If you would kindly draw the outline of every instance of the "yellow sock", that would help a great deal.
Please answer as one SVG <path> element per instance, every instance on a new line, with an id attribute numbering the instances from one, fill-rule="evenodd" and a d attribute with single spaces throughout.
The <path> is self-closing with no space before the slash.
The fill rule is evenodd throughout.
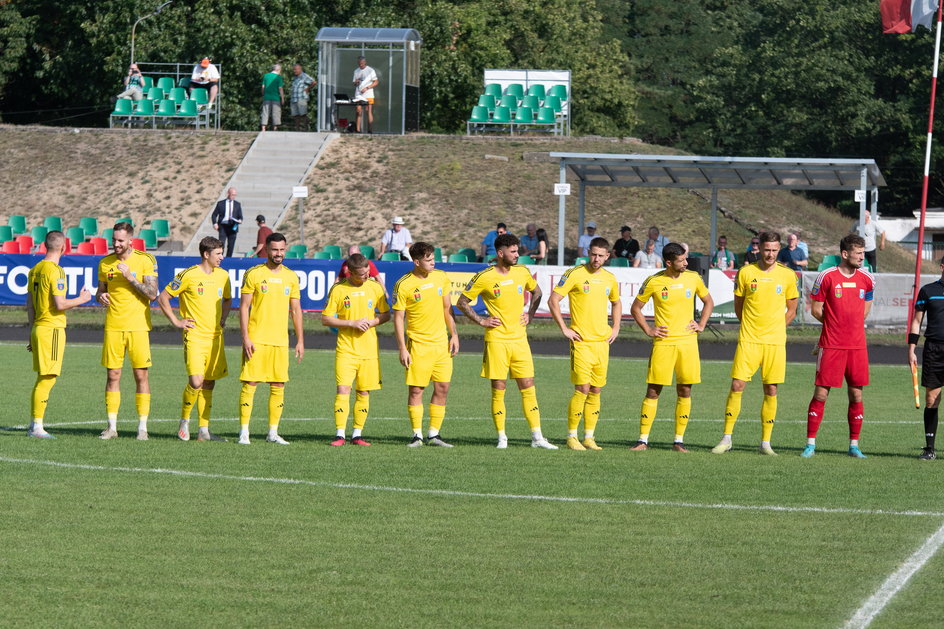
<path id="1" fill-rule="evenodd" d="M 256 386 L 245 382 L 242 385 L 239 398 L 239 414 L 241 427 L 248 428 L 253 408 L 254 395 L 256 390 Z"/>
<path id="2" fill-rule="evenodd" d="M 587 395 L 575 389 L 568 405 L 568 415 L 567 420 L 568 436 L 572 436 L 576 437 L 579 425 L 584 413 L 584 408 L 587 399 Z"/>
<path id="3" fill-rule="evenodd" d="M 137 393 L 135 397 L 136 408 L 139 418 L 146 419 L 150 413 L 151 393 Z"/>
<path id="4" fill-rule="evenodd" d="M 731 435 L 740 412 L 742 399 L 742 392 L 729 391 L 726 404 L 725 413 L 724 435 Z"/>
<path id="5" fill-rule="evenodd" d="M 42 420 L 44 417 L 50 392 L 57 379 L 57 376 L 51 375 L 46 376 L 38 375 L 32 393 L 32 418 Z"/>
<path id="6" fill-rule="evenodd" d="M 198 427 L 203 428 L 209 428 L 211 412 L 212 411 L 213 389 L 204 389 L 199 390 L 197 401 L 198 415 Z"/>
<path id="7" fill-rule="evenodd" d="M 365 425 L 368 416 L 370 403 L 369 395 L 357 393 L 354 406 L 354 412 L 353 429 L 363 429 Z"/>
<path id="8" fill-rule="evenodd" d="M 492 388 L 491 410 L 494 424 L 497 431 L 502 432 L 505 430 L 506 420 L 506 409 L 504 400 L 505 394 L 505 389 L 498 389 Z"/>
<path id="9" fill-rule="evenodd" d="M 520 390 L 524 415 L 532 431 L 540 429 L 540 413 L 536 393 L 536 388 L 533 386 Z"/>
<path id="10" fill-rule="evenodd" d="M 676 413 L 675 422 L 675 439 L 681 442 L 689 420 L 692 402 L 690 397 L 686 398 L 680 397 L 677 400 L 675 412 Z"/>
<path id="11" fill-rule="evenodd" d="M 430 404 L 429 409 L 430 420 L 429 425 L 430 433 L 435 432 L 435 434 L 439 434 L 444 420 L 446 409 L 445 405 L 440 405 Z"/>
<path id="12" fill-rule="evenodd" d="M 589 393 L 584 408 L 585 436 L 592 437 L 599 419 L 601 404 L 599 393 Z"/>
<path id="13" fill-rule="evenodd" d="M 771 396 L 765 395 L 763 399 L 761 411 L 762 429 L 762 441 L 770 441 L 777 412 L 777 396 Z"/>
<path id="14" fill-rule="evenodd" d="M 105 400 L 106 412 L 110 419 L 117 417 L 120 406 L 121 395 L 120 391 L 105 391 Z"/>
<path id="15" fill-rule="evenodd" d="M 182 398 L 181 419 L 189 420 L 190 418 L 193 407 L 196 402 L 199 395 L 199 390 L 194 388 L 188 383 L 184 390 Z"/>
<path id="16" fill-rule="evenodd" d="M 408 405 L 407 410 L 411 425 L 411 429 L 414 431 L 422 431 L 422 423 L 424 411 L 422 404 L 413 406 Z"/>
<path id="17" fill-rule="evenodd" d="M 349 414 L 349 394 L 337 394 L 335 398 L 334 407 L 334 414 L 336 429 L 339 430 L 345 430 Z"/>
<path id="18" fill-rule="evenodd" d="M 650 434 L 653 423 L 655 419 L 658 407 L 658 398 L 651 398 L 645 397 L 642 403 L 640 414 L 640 440 L 646 440 Z"/>
<path id="19" fill-rule="evenodd" d="M 284 408 L 284 386 L 276 386 L 270 385 L 270 389 L 268 401 L 268 424 L 270 428 L 277 428 L 279 424 Z"/>

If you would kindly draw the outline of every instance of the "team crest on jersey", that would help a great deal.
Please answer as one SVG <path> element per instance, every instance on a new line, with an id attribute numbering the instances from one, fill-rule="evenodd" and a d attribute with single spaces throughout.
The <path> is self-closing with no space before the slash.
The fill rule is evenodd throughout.
<path id="1" fill-rule="evenodd" d="M 290 296 L 291 289 L 289 288 L 291 287 L 286 286 L 284 289 L 284 295 L 286 296 Z"/>
<path id="2" fill-rule="evenodd" d="M 108 272 L 107 274 L 107 278 L 109 281 L 113 279 L 114 279 L 114 273 L 112 272 Z"/>
<path id="3" fill-rule="evenodd" d="M 835 292 L 834 293 L 836 298 L 841 298 L 843 293 L 842 292 L 842 286 L 838 284 L 835 288 Z"/>
<path id="4" fill-rule="evenodd" d="M 518 284 L 517 289 L 518 294 L 523 294 L 523 286 Z"/>
<path id="5" fill-rule="evenodd" d="M 61 279 L 57 281 L 56 286 L 58 291 L 64 291 L 65 289 L 65 281 Z"/>
<path id="6" fill-rule="evenodd" d="M 582 289 L 583 293 L 589 293 L 591 288 L 589 282 L 585 282 L 582 286 Z"/>
<path id="7" fill-rule="evenodd" d="M 864 289 L 860 289 L 859 292 L 859 297 L 861 300 L 865 300 L 865 291 Z"/>
<path id="8" fill-rule="evenodd" d="M 442 287 L 437 288 L 438 296 L 442 296 L 443 295 L 443 291 Z"/>
<path id="9" fill-rule="evenodd" d="M 557 285 L 558 287 L 562 287 L 565 285 L 566 281 L 566 277 L 564 277 L 562 276 Z"/>
<path id="10" fill-rule="evenodd" d="M 218 297 L 221 298 L 223 297 L 223 290 L 222 288 L 218 288 Z"/>
<path id="11" fill-rule="evenodd" d="M 608 297 L 610 294 L 610 288 L 605 288 L 605 295 Z"/>
<path id="12" fill-rule="evenodd" d="M 668 287 L 663 287 L 661 293 L 661 297 L 663 300 L 667 300 L 669 296 L 669 294 Z"/>
<path id="13" fill-rule="evenodd" d="M 204 287 L 202 286 L 198 286 L 197 289 L 197 294 L 202 297 L 204 294 Z"/>
<path id="14" fill-rule="evenodd" d="M 419 289 L 416 289 L 413 294 L 413 298 L 415 302 L 417 302 L 421 301 L 422 297 L 422 295 Z"/>
<path id="15" fill-rule="evenodd" d="M 755 293 L 758 287 L 757 281 L 756 279 L 752 279 L 750 283 L 750 291 Z"/>
<path id="16" fill-rule="evenodd" d="M 349 297 L 345 297 L 343 304 L 344 309 L 350 309 L 351 307 L 351 302 Z"/>
<path id="17" fill-rule="evenodd" d="M 260 287 L 260 289 L 261 293 L 266 294 L 268 291 L 268 287 L 267 283 L 263 282 Z"/>
<path id="18" fill-rule="evenodd" d="M 686 299 L 691 298 L 692 294 L 690 289 L 686 289 L 685 293 Z"/>
<path id="19" fill-rule="evenodd" d="M 181 285 L 180 279 L 175 277 L 171 284 L 171 289 L 176 291 L 177 289 L 178 291 Z"/>
<path id="20" fill-rule="evenodd" d="M 369 309 L 373 309 L 373 302 L 372 300 L 368 300 L 367 303 L 367 308 Z"/>
<path id="21" fill-rule="evenodd" d="M 777 284 L 775 290 L 777 295 L 782 294 L 783 289 L 782 285 Z"/>
<path id="22" fill-rule="evenodd" d="M 500 297 L 501 293 L 501 290 L 499 284 L 498 285 L 497 283 L 493 285 L 492 292 L 495 298 Z"/>

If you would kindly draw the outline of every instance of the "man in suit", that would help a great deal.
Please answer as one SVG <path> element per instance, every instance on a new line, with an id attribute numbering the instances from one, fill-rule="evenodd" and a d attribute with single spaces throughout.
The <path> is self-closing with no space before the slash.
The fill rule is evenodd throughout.
<path id="1" fill-rule="evenodd" d="M 218 231 L 220 241 L 226 244 L 226 257 L 232 257 L 234 247 L 239 226 L 243 219 L 241 204 L 235 200 L 237 192 L 235 188 L 228 189 L 226 198 L 218 201 L 211 217 L 214 229 Z"/>

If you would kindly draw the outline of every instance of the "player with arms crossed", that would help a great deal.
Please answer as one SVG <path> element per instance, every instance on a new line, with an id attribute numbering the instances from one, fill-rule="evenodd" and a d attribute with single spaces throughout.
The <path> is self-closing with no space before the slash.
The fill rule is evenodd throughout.
<path id="1" fill-rule="evenodd" d="M 732 433 L 740 412 L 742 395 L 746 385 L 757 370 L 761 370 L 764 394 L 761 410 L 762 432 L 759 450 L 761 454 L 776 456 L 770 444 L 771 435 L 776 417 L 778 384 L 784 382 L 786 370 L 786 328 L 795 317 L 798 300 L 797 273 L 777 261 L 781 245 L 779 232 L 762 232 L 758 238 L 760 246 L 760 259 L 755 263 L 742 267 L 736 276 L 734 292 L 735 313 L 740 322 L 739 340 L 731 371 L 732 381 L 726 404 L 724 431 L 721 442 L 711 450 L 717 455 L 732 450 Z"/>
<path id="2" fill-rule="evenodd" d="M 59 263 L 65 244 L 65 236 L 61 231 L 55 230 L 48 233 L 45 239 L 46 254 L 44 258 L 29 271 L 27 286 L 28 293 L 27 306 L 28 323 L 31 329 L 30 338 L 27 348 L 33 355 L 33 370 L 38 374 L 31 395 L 32 421 L 26 434 L 31 437 L 53 439 L 43 426 L 45 412 L 51 390 L 61 372 L 65 343 L 66 311 L 89 301 L 92 296 L 84 285 L 77 297 L 66 298 L 66 275 Z"/>
<path id="3" fill-rule="evenodd" d="M 869 370 L 864 323 L 870 311 L 873 299 L 874 283 L 872 276 L 861 268 L 864 258 L 864 238 L 849 234 L 840 241 L 840 264 L 822 271 L 817 278 L 811 291 L 811 315 L 822 323 L 813 395 L 808 408 L 807 431 L 807 444 L 801 454 L 805 459 L 815 455 L 815 440 L 823 417 L 824 407 L 831 388 L 841 386 L 844 378 L 848 387 L 848 420 L 850 440 L 848 455 L 855 458 L 865 458 L 858 445 L 863 418 L 862 388 L 869 384 Z"/>
<path id="4" fill-rule="evenodd" d="M 199 244 L 201 262 L 182 271 L 167 285 L 158 297 L 158 303 L 162 311 L 172 324 L 183 331 L 184 355 L 188 381 L 183 394 L 178 439 L 185 441 L 190 440 L 189 421 L 194 404 L 198 409 L 198 441 L 226 441 L 222 437 L 212 434 L 209 429 L 213 391 L 217 380 L 228 375 L 223 334 L 225 323 L 231 309 L 231 283 L 228 273 L 220 268 L 224 255 L 222 241 L 212 237 L 204 237 Z M 172 297 L 179 298 L 180 319 L 176 316 L 169 302 Z"/>
<path id="5" fill-rule="evenodd" d="M 568 426 L 567 447 L 572 450 L 601 450 L 594 438 L 595 427 L 599 419 L 601 389 L 606 383 L 610 345 L 616 340 L 620 329 L 622 312 L 618 282 L 612 273 L 602 268 L 609 256 L 610 245 L 605 238 L 597 237 L 591 240 L 588 247 L 589 261 L 567 271 L 553 290 L 548 302 L 549 310 L 566 338 L 570 340 L 571 368 L 571 381 L 575 389 L 568 407 Z M 566 296 L 569 300 L 571 327 L 567 326 L 561 313 L 560 303 Z M 582 416 L 586 434 L 582 443 L 578 438 L 578 428 Z M 612 325 L 608 324 L 606 311 L 607 301 L 611 309 Z"/>
<path id="6" fill-rule="evenodd" d="M 676 381 L 677 399 L 675 410 L 675 435 L 672 449 L 678 452 L 687 453 L 683 440 L 690 414 L 692 385 L 700 382 L 700 361 L 697 334 L 704 330 L 713 309 L 713 300 L 700 275 L 687 269 L 688 264 L 683 247 L 677 243 L 669 243 L 662 249 L 666 269 L 647 277 L 631 307 L 631 314 L 642 331 L 653 340 L 647 375 L 647 389 L 640 413 L 640 437 L 631 450 L 640 451 L 649 449 L 649 434 L 656 415 L 659 397 L 664 386 L 672 384 L 673 373 Z M 656 326 L 649 326 L 642 311 L 649 299 L 653 299 Z M 699 321 L 693 320 L 695 296 L 704 303 Z"/>
<path id="7" fill-rule="evenodd" d="M 369 391 L 378 390 L 382 387 L 377 334 L 375 328 L 391 319 L 383 285 L 369 277 L 370 269 L 368 261 L 362 254 L 352 254 L 346 261 L 351 275 L 331 287 L 321 319 L 323 326 L 338 328 L 335 363 L 336 383 L 336 396 L 334 404 L 334 413 L 336 428 L 336 437 L 331 446 L 343 446 L 346 442 L 346 426 L 350 411 L 350 390 L 355 385 L 356 394 L 351 445 L 371 446 L 362 436 L 369 412 Z"/>
<path id="8" fill-rule="evenodd" d="M 922 356 L 921 385 L 926 388 L 925 399 L 924 422 L 926 444 L 918 458 L 924 460 L 932 460 L 936 459 L 935 440 L 938 423 L 938 410 L 940 402 L 942 384 L 944 384 L 944 257 L 941 261 L 942 276 L 938 280 L 922 287 L 918 294 L 909 330 L 908 341 L 909 346 L 908 355 L 910 363 L 914 369 L 918 363 L 915 352 L 922 323 L 926 314 L 925 341 Z"/>
<path id="9" fill-rule="evenodd" d="M 139 417 L 137 440 L 148 440 L 147 421 L 150 409 L 149 369 L 152 363 L 149 342 L 149 332 L 152 326 L 150 304 L 158 295 L 157 264 L 153 255 L 132 248 L 133 227 L 130 223 L 121 222 L 114 225 L 112 243 L 113 253 L 104 257 L 99 263 L 97 301 L 107 308 L 102 356 L 102 364 L 107 370 L 105 401 L 108 425 L 100 435 L 101 439 L 117 438 L 117 418 L 120 405 L 120 381 L 125 354 L 129 356 L 136 385 L 136 407 Z"/>
<path id="10" fill-rule="evenodd" d="M 496 264 L 476 274 L 470 281 L 458 301 L 457 306 L 469 319 L 486 329 L 481 377 L 490 379 L 492 396 L 491 406 L 493 419 L 498 435 L 497 449 L 507 449 L 505 393 L 508 374 L 516 379 L 521 395 L 524 415 L 532 432 L 531 447 L 556 450 L 557 446 L 550 443 L 543 437 L 540 425 L 540 414 L 534 382 L 534 365 L 526 329 L 539 305 L 542 293 L 535 280 L 525 266 L 517 266 L 519 240 L 513 234 L 498 235 L 494 243 L 496 250 Z M 490 316 L 481 317 L 472 308 L 471 303 L 481 294 Z M 530 291 L 531 299 L 528 311 L 524 311 L 524 291 Z"/>
<path id="11" fill-rule="evenodd" d="M 295 357 L 300 364 L 305 351 L 298 275 L 283 265 L 286 249 L 286 238 L 280 233 L 272 233 L 266 239 L 267 262 L 250 268 L 243 277 L 239 314 L 243 351 L 240 379 L 242 384 L 239 400 L 240 430 L 238 444 L 250 445 L 249 428 L 255 391 L 259 382 L 267 382 L 270 386 L 268 404 L 268 434 L 265 441 L 282 445 L 289 443 L 277 433 L 284 406 L 284 387 L 289 378 L 289 339 L 287 325 L 290 314 L 296 336 Z"/>
<path id="12" fill-rule="evenodd" d="M 435 269 L 434 246 L 424 242 L 416 242 L 408 249 L 415 268 L 396 282 L 393 293 L 393 320 L 400 362 L 406 369 L 406 383 L 408 387 L 407 409 L 413 434 L 409 447 L 424 446 L 422 434 L 423 408 L 423 392 L 432 379 L 434 390 L 430 401 L 429 414 L 428 445 L 444 447 L 453 447 L 440 437 L 453 368 L 452 359 L 459 351 L 459 340 L 451 310 L 450 291 L 451 283 L 446 273 Z"/>

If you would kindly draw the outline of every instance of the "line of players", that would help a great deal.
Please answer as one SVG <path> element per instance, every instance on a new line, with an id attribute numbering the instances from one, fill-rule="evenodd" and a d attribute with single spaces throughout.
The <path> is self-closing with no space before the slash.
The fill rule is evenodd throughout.
<path id="1" fill-rule="evenodd" d="M 395 334 L 408 388 L 407 412 L 413 433 L 408 445 L 451 447 L 441 436 L 454 358 L 460 348 L 445 272 L 435 269 L 433 245 L 416 242 L 409 250 L 415 268 L 396 282 L 389 306 L 381 283 L 370 279 L 368 259 L 356 253 L 346 260 L 350 275 L 330 288 L 321 324 L 337 329 L 335 418 L 336 436 L 331 445 L 371 445 L 363 436 L 371 392 L 381 387 L 376 327 L 390 320 L 392 305 Z M 179 440 L 191 439 L 189 420 L 196 406 L 199 441 L 226 441 L 209 430 L 215 381 L 228 375 L 222 334 L 232 305 L 229 275 L 221 269 L 223 243 L 212 237 L 200 241 L 201 262 L 181 272 L 158 294 L 156 259 L 130 247 L 134 227 L 120 222 L 114 226 L 113 252 L 99 262 L 97 300 L 107 308 L 101 361 L 107 372 L 105 401 L 108 423 L 100 439 L 116 438 L 120 396 L 119 385 L 125 354 L 129 357 L 136 384 L 137 440 L 148 439 L 151 302 L 155 299 L 171 323 L 182 330 L 188 380 L 182 398 Z M 635 451 L 647 450 L 661 390 L 675 380 L 677 393 L 673 450 L 686 454 L 684 435 L 691 411 L 693 385 L 701 382 L 697 334 L 704 330 L 714 305 L 700 274 L 688 270 L 682 246 L 671 242 L 662 251 L 667 268 L 646 278 L 630 310 L 634 321 L 653 341 Z M 491 410 L 500 449 L 507 448 L 505 392 L 509 373 L 517 383 L 534 448 L 558 449 L 542 435 L 527 328 L 542 300 L 542 292 L 526 267 L 518 266 L 518 238 L 507 233 L 496 239 L 496 263 L 473 276 L 458 301 L 457 308 L 486 331 L 481 376 L 491 382 Z M 594 437 L 608 370 L 609 347 L 618 337 L 622 316 L 618 281 L 603 265 L 609 257 L 610 243 L 599 237 L 590 242 L 588 262 L 569 269 L 554 288 L 547 307 L 570 344 L 572 393 L 567 412 L 567 447 L 573 450 L 601 450 Z M 780 234 L 760 233 L 761 259 L 737 272 L 734 307 L 741 325 L 725 412 L 723 440 L 711 451 L 720 455 L 732 449 L 732 436 L 746 384 L 760 368 L 764 390 L 760 454 L 775 455 L 770 442 L 777 409 L 777 387 L 785 379 L 786 327 L 795 318 L 798 296 L 796 273 L 777 262 Z M 276 232 L 266 239 L 267 260 L 244 274 L 239 311 L 242 346 L 239 444 L 247 444 L 255 390 L 260 381 L 269 384 L 267 442 L 288 444 L 278 433 L 290 360 L 287 324 L 290 316 L 296 336 L 294 355 L 300 363 L 305 352 L 298 277 L 284 265 L 286 237 Z M 851 234 L 840 241 L 840 265 L 821 272 L 811 291 L 812 315 L 823 323 L 814 392 L 808 411 L 808 442 L 801 457 L 815 454 L 815 440 L 830 389 L 848 383 L 849 456 L 865 458 L 857 445 L 863 417 L 862 388 L 869 383 L 864 327 L 873 296 L 873 278 L 861 268 L 865 241 Z M 58 263 L 64 247 L 64 234 L 55 230 L 46 236 L 46 257 L 30 271 L 28 309 L 36 384 L 32 393 L 32 419 L 27 435 L 53 439 L 42 424 L 49 394 L 61 370 L 67 310 L 92 299 L 85 287 L 76 298 L 65 298 L 65 275 Z M 433 382 L 426 441 L 423 437 L 423 392 Z M 351 439 L 346 435 L 352 387 L 355 391 Z M 471 305 L 481 295 L 489 315 L 480 316 Z M 652 299 L 655 325 L 648 323 L 642 309 Z M 560 302 L 569 298 L 570 325 L 563 319 Z M 695 297 L 702 302 L 700 318 L 694 321 Z M 179 317 L 169 303 L 172 297 L 179 298 Z M 583 419 L 584 439 L 577 436 Z"/>

